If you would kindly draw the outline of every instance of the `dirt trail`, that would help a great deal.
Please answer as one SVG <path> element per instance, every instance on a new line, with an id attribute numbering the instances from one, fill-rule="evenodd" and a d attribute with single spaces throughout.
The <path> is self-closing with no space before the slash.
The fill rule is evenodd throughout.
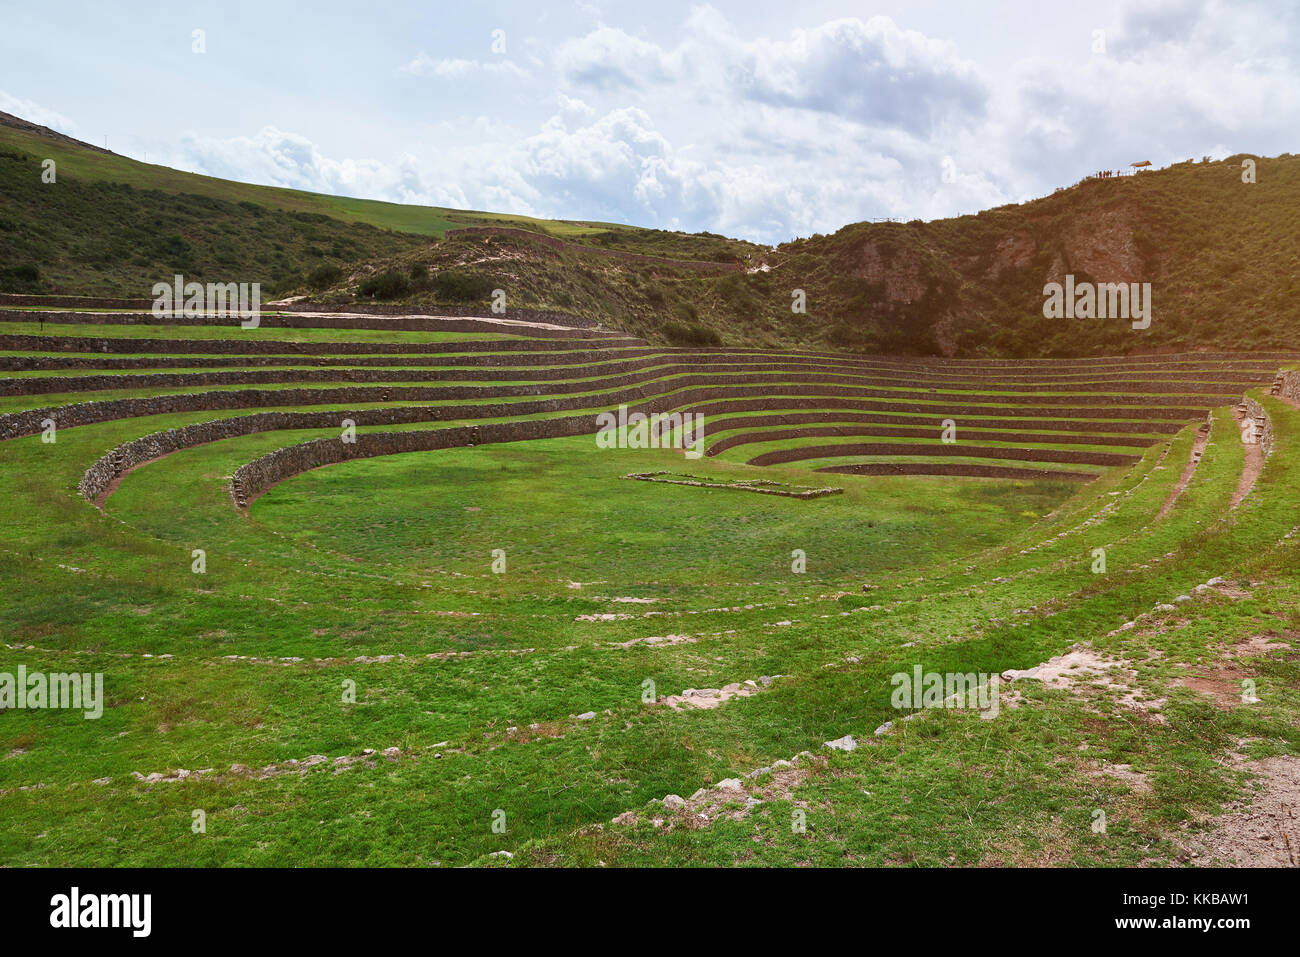
<path id="1" fill-rule="evenodd" d="M 1183 472 L 1160 511 L 1155 518 L 1155 522 L 1163 519 L 1173 506 L 1189 483 L 1207 446 L 1210 434 L 1210 428 L 1208 423 L 1198 430 L 1187 464 Z"/>
<path id="2" fill-rule="evenodd" d="M 1237 488 L 1229 505 L 1230 509 L 1238 506 L 1250 492 L 1262 471 L 1265 459 L 1264 451 L 1258 439 L 1246 443 L 1243 438 L 1245 454 L 1245 460 Z M 1233 413 L 1239 429 L 1243 429 L 1247 421 L 1246 413 L 1235 407 Z"/>

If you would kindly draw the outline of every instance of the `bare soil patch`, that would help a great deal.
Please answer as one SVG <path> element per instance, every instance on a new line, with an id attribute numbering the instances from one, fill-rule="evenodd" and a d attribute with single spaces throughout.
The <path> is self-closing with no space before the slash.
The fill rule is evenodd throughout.
<path id="1" fill-rule="evenodd" d="M 1208 866 L 1223 865 L 1239 867 L 1300 867 L 1300 757 L 1285 755 L 1262 760 L 1250 768 L 1261 774 L 1253 797 L 1228 805 L 1229 812 L 1211 819 L 1207 830 L 1194 836 L 1185 843 L 1189 853 L 1195 853 L 1197 863 Z"/>

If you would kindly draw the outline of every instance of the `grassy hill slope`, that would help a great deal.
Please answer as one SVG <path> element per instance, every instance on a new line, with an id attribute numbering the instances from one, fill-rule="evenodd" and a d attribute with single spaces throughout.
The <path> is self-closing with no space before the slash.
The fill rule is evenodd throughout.
<path id="1" fill-rule="evenodd" d="M 512 304 L 567 309 L 598 318 L 654 341 L 775 347 L 796 345 L 867 352 L 1011 357 L 1105 355 L 1175 349 L 1267 350 L 1292 348 L 1300 336 L 1300 156 L 1257 160 L 1257 183 L 1242 183 L 1241 156 L 1213 163 L 1187 163 L 1131 177 L 1086 181 L 1042 199 L 930 223 L 861 223 L 771 249 L 755 246 L 734 270 L 714 273 L 598 257 L 580 246 L 554 251 L 522 237 L 456 236 L 383 260 L 363 264 L 336 284 L 333 294 L 344 301 L 375 271 L 420 275 L 456 270 L 475 277 L 468 288 L 507 290 Z M 1048 319 L 1043 316 L 1044 284 L 1064 281 L 1068 273 L 1079 283 L 1151 283 L 1151 328 L 1136 331 L 1126 319 Z M 398 297 L 415 304 L 438 296 L 416 282 Z M 793 291 L 806 293 L 806 313 L 792 312 Z"/>
<path id="2" fill-rule="evenodd" d="M 0 290 L 143 296 L 152 283 L 179 270 L 200 279 L 261 281 L 271 294 L 297 292 L 335 305 L 380 299 L 412 305 L 488 302 L 492 289 L 505 289 L 508 306 L 565 310 L 658 342 L 691 345 L 800 346 L 866 352 L 979 356 L 1072 356 L 1191 349 L 1262 350 L 1291 348 L 1300 336 L 1300 156 L 1257 159 L 1257 182 L 1243 183 L 1239 156 L 1220 162 L 1185 163 L 1132 177 L 1086 181 L 1039 200 L 930 223 L 861 223 L 773 248 L 717 236 L 391 204 L 236 183 L 139 163 L 0 114 Z M 1044 319 L 1043 286 L 1071 274 L 1079 282 L 1151 283 L 1153 322 L 1140 332 L 1123 319 Z M 58 189 L 40 184 L 40 160 L 58 161 Z M 793 291 L 806 293 L 807 312 L 791 312 Z"/>
<path id="3" fill-rule="evenodd" d="M 199 280 L 260 282 L 272 292 L 303 285 L 315 269 L 396 256 L 451 230 L 469 227 L 500 227 L 612 248 L 687 258 L 733 257 L 747 245 L 718 237 L 694 237 L 609 223 L 571 222 L 390 203 L 240 183 L 138 162 L 0 112 L 0 291 L 144 297 L 153 283 L 177 271 Z M 42 182 L 43 161 L 55 161 L 56 182 Z"/>

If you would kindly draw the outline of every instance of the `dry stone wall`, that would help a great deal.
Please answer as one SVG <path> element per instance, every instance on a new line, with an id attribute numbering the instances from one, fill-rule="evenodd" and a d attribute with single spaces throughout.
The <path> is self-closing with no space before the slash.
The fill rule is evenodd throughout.
<path id="1" fill-rule="evenodd" d="M 909 428 L 884 425 L 827 425 L 798 428 L 740 432 L 726 436 L 710 445 L 705 452 L 705 456 L 714 456 L 734 447 L 756 443 L 826 437 L 883 436 L 906 438 L 938 438 L 941 431 L 938 426 L 925 428 Z M 1062 444 L 1115 445 L 1144 448 L 1154 443 L 1150 439 L 1130 437 L 1108 437 L 1102 440 L 1094 436 L 1016 431 L 1011 437 L 1002 432 L 963 428 L 960 432 L 961 440 L 1012 441 L 1028 443 Z M 726 422 L 713 424 L 710 430 L 715 434 L 726 429 Z"/>
<path id="2" fill-rule="evenodd" d="M 505 339 L 497 340 L 456 340 L 437 342 L 298 342 L 285 340 L 126 338 L 0 334 L 0 351 L 56 353 L 62 352 L 116 354 L 174 354 L 179 345 L 188 354 L 271 355 L 411 355 L 472 353 L 551 352 L 582 347 L 563 340 Z M 646 347 L 644 340 L 627 337 L 619 339 L 601 339 L 602 348 Z"/>
<path id="3" fill-rule="evenodd" d="M 591 413 L 578 416 L 497 423 L 432 430 L 358 434 L 354 443 L 345 443 L 337 438 L 321 439 L 277 450 L 240 467 L 231 478 L 230 494 L 237 507 L 246 507 L 251 500 L 278 482 L 312 469 L 353 459 L 478 445 L 592 434 L 598 432 L 597 417 Z M 635 405 L 631 410 L 647 413 L 658 410 L 659 402 L 652 401 Z"/>
<path id="4" fill-rule="evenodd" d="M 805 392 L 815 387 L 817 394 L 892 399 L 916 394 L 892 382 L 878 389 L 879 378 L 829 373 L 746 371 L 727 373 L 705 364 L 679 364 L 667 359 L 638 362 L 620 377 L 607 374 L 615 370 L 598 369 L 584 377 L 582 368 L 513 373 L 485 374 L 477 378 L 514 378 L 552 382 L 557 379 L 586 378 L 586 383 L 559 383 L 551 385 L 444 386 L 446 399 L 471 398 L 489 389 L 503 395 L 524 395 L 545 388 L 552 392 L 588 391 L 594 386 L 624 384 L 675 375 L 674 387 L 720 385 L 751 386 L 766 392 L 779 392 L 786 386 L 798 386 Z M 0 395 L 28 395 L 123 389 L 158 389 L 202 386 L 348 382 L 409 382 L 443 378 L 445 374 L 408 370 L 330 369 L 228 370 L 204 372 L 120 374 L 0 378 Z M 1189 395 L 1160 393 L 1145 399 L 1145 393 L 1128 392 L 1117 399 L 1112 385 L 1079 386 L 1071 396 L 1038 395 L 1038 390 L 1024 390 L 1018 394 L 984 396 L 982 401 L 991 405 L 1022 402 L 1022 395 L 1033 395 L 1036 402 L 1051 405 L 1095 406 L 1126 402 L 1156 401 L 1163 405 L 1205 406 L 1216 399 L 1238 396 L 1241 390 L 1233 389 Z M 1085 395 L 1092 391 L 1107 393 L 1103 395 Z"/>
<path id="5" fill-rule="evenodd" d="M 259 328 L 333 329 L 337 328 L 412 332 L 423 331 L 496 333 L 519 333 L 538 338 L 585 339 L 622 338 L 624 334 L 616 331 L 599 329 L 593 325 L 575 326 L 570 322 L 554 322 L 556 318 L 570 318 L 549 313 L 536 313 L 527 318 L 521 309 L 498 317 L 506 323 L 482 317 L 482 309 L 477 310 L 478 315 L 447 318 L 412 313 L 409 308 L 398 315 L 388 316 L 349 314 L 337 316 L 279 314 L 263 311 L 259 315 Z M 0 322 L 41 322 L 50 324 L 161 325 L 184 327 L 239 328 L 240 317 L 207 315 L 156 317 L 150 312 L 88 312 L 6 309 L 0 311 Z M 509 325 L 509 319 L 524 322 L 545 322 L 565 328 L 551 328 L 535 325 L 519 326 Z"/>
<path id="6" fill-rule="evenodd" d="M 713 419 L 708 425 L 711 434 L 761 426 L 859 422 L 875 426 L 924 426 L 926 434 L 937 434 L 941 427 L 942 417 L 933 415 L 932 422 L 924 417 L 876 412 L 852 411 L 862 408 L 864 404 L 849 400 L 792 399 L 784 406 L 823 409 L 818 411 Z M 1019 437 L 1023 429 L 1068 430 L 1073 433 L 1083 433 L 1078 438 L 1083 441 L 1091 434 L 1129 433 L 1139 435 L 1173 434 L 1182 427 L 1182 420 L 1135 422 L 1060 418 L 1019 420 L 983 415 L 962 417 L 960 435 L 992 439 L 994 435 L 976 436 L 970 429 L 999 429 L 1016 430 Z M 766 411 L 767 400 L 741 400 L 702 403 L 691 407 L 689 411 L 707 416 Z M 1153 443 L 1141 438 L 1100 442 L 1089 438 L 1086 444 L 1126 444 L 1146 446 Z M 718 452 L 741 442 L 731 442 L 729 438 L 719 442 Z"/>
<path id="7" fill-rule="evenodd" d="M 1300 403 L 1300 370 L 1288 370 L 1279 373 L 1277 377 L 1277 390 L 1275 394 L 1296 403 Z"/>
<path id="8" fill-rule="evenodd" d="M 401 425 L 471 418 L 485 418 L 566 411 L 581 407 L 602 408 L 606 404 L 635 403 L 637 408 L 651 409 L 664 403 L 645 400 L 641 389 L 602 397 L 600 404 L 588 398 L 471 406 L 427 406 L 311 412 L 267 412 L 203 422 L 153 433 L 114 448 L 104 455 L 85 472 L 79 486 L 84 498 L 93 502 L 108 489 L 114 480 L 134 467 L 172 452 L 208 443 L 257 433 L 302 429 L 341 429 L 343 420 L 349 419 L 359 427 L 383 425 Z M 596 411 L 571 418 L 587 422 L 590 432 L 596 432 Z M 475 427 L 492 433 L 495 423 Z M 534 422 L 515 423 L 528 428 L 522 431 L 528 434 Z M 534 420 L 543 423 L 556 420 Z M 536 437 L 547 437 L 542 431 Z"/>
<path id="9" fill-rule="evenodd" d="M 84 402 L 0 415 L 0 440 L 40 433 L 43 419 L 51 418 L 61 428 L 117 419 L 160 414 L 265 407 L 400 401 L 417 402 L 448 398 L 447 390 L 457 387 L 361 387 L 321 389 L 248 389 Z M 725 411 L 786 410 L 805 400 L 812 406 L 835 406 L 867 411 L 908 412 L 941 416 L 1049 417 L 1061 415 L 1066 410 L 1045 406 L 1032 406 L 899 402 L 842 399 L 837 397 L 871 394 L 865 390 L 836 387 L 799 386 L 795 396 L 750 400 L 732 404 Z M 668 401 L 673 409 L 695 412 L 702 403 L 752 394 L 755 386 L 689 387 L 689 380 L 698 381 L 700 377 L 682 377 L 668 381 L 657 380 L 632 390 L 637 397 L 674 390 Z M 1183 421 L 1203 415 L 1208 407 L 1190 408 L 1162 407 L 1105 407 L 1106 417 L 1172 421 Z M 572 408 L 625 400 L 599 395 L 555 400 L 581 403 Z M 463 387 L 463 397 L 490 397 L 503 391 Z M 522 385 L 520 395 L 554 394 L 555 389 Z M 609 380 L 585 386 L 595 388 L 612 384 Z"/>
<path id="10" fill-rule="evenodd" d="M 1261 447 L 1266 457 L 1271 454 L 1274 442 L 1273 428 L 1271 418 L 1261 404 L 1249 396 L 1244 396 L 1241 405 L 1247 419 L 1253 421 L 1255 426 L 1254 439 Z"/>
<path id="11" fill-rule="evenodd" d="M 1090 481 L 1099 476 L 1093 473 L 960 463 L 868 463 L 864 464 L 825 467 L 815 470 L 819 472 L 883 476 L 940 476 L 1021 479 L 1071 480 Z"/>
<path id="12" fill-rule="evenodd" d="M 154 415 L 264 407 L 359 403 L 387 401 L 425 401 L 436 397 L 424 388 L 388 389 L 358 387 L 351 389 L 304 390 L 248 390 L 200 393 L 186 393 L 164 396 L 95 401 L 0 415 L 0 440 L 35 435 L 44 430 L 44 419 L 53 419 L 58 429 L 120 419 Z M 448 418 L 475 418 L 546 413 L 643 400 L 651 390 L 641 386 L 592 395 L 549 398 L 539 400 L 489 404 L 469 404 L 444 407 Z"/>
<path id="13" fill-rule="evenodd" d="M 780 449 L 764 453 L 748 461 L 752 465 L 770 465 L 817 458 L 862 455 L 937 456 L 964 456 L 982 458 L 1108 466 L 1132 464 L 1140 459 L 1139 455 L 1039 448 L 987 447 L 959 443 L 951 445 L 936 443 L 852 443 Z"/>

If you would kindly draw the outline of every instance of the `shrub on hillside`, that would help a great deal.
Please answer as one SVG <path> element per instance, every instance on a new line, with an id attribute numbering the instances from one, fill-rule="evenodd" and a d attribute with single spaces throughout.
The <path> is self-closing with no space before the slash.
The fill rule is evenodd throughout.
<path id="1" fill-rule="evenodd" d="M 21 293 L 36 293 L 42 291 L 39 269 L 35 264 L 25 264 L 16 266 L 0 269 L 0 292 Z"/>
<path id="2" fill-rule="evenodd" d="M 700 323 L 670 321 L 663 326 L 663 333 L 670 342 L 677 345 L 700 346 L 718 346 L 722 344 L 721 336 L 714 330 L 707 327 Z"/>
<path id="3" fill-rule="evenodd" d="M 674 305 L 673 311 L 676 316 L 685 324 L 689 325 L 698 324 L 698 311 L 693 303 L 687 302 L 680 302 Z"/>
<path id="4" fill-rule="evenodd" d="M 492 281 L 486 277 L 459 270 L 444 270 L 439 272 L 433 280 L 432 287 L 435 297 L 442 301 L 461 302 L 472 302 L 484 300 L 491 296 L 494 287 Z"/>
<path id="5" fill-rule="evenodd" d="M 338 265 L 326 264 L 315 269 L 307 276 L 307 285 L 314 289 L 322 289 L 336 284 L 343 279 L 343 271 Z"/>
<path id="6" fill-rule="evenodd" d="M 361 282 L 358 288 L 358 293 L 363 297 L 373 297 L 377 299 L 396 299 L 409 295 L 411 291 L 411 284 L 409 278 L 399 272 L 391 270 L 372 276 Z"/>

